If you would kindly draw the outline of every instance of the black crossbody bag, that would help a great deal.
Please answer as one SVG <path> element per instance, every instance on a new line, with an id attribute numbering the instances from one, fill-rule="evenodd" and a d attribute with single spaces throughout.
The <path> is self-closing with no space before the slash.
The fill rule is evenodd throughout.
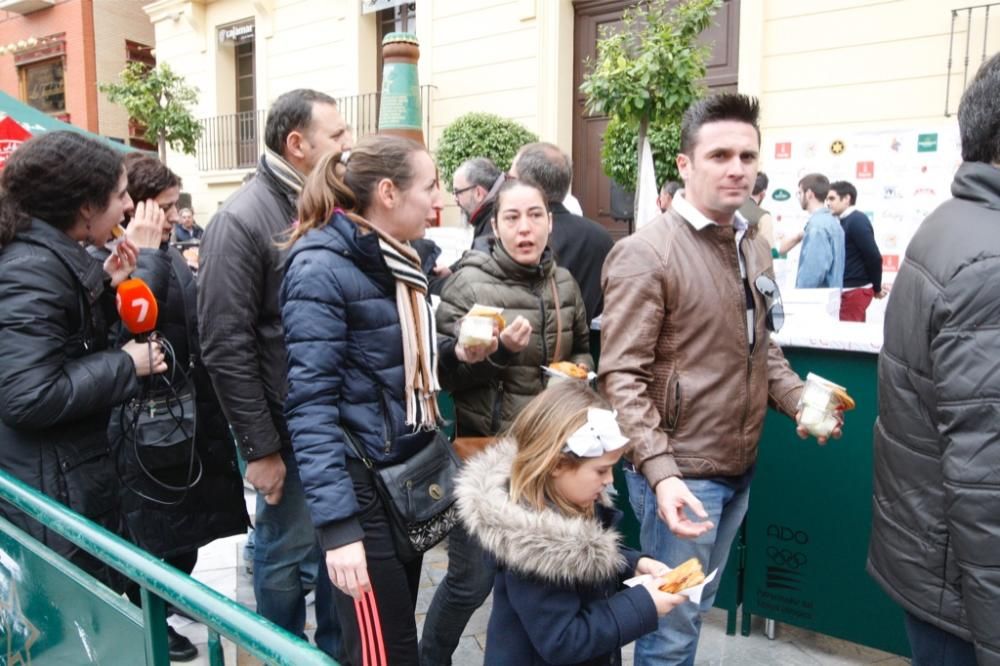
<path id="1" fill-rule="evenodd" d="M 375 465 L 349 431 L 344 429 L 345 437 L 354 453 L 372 473 L 376 492 L 386 509 L 397 554 L 405 561 L 414 559 L 443 540 L 459 520 L 454 495 L 455 478 L 459 469 L 459 462 L 448 440 L 439 429 L 433 439 L 420 451 L 402 463 L 380 468 Z"/>

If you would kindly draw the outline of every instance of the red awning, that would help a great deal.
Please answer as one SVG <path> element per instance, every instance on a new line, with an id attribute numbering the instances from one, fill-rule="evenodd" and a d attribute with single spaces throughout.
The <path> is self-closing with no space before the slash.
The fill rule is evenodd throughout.
<path id="1" fill-rule="evenodd" d="M 16 121 L 11 116 L 6 116 L 0 122 L 0 170 L 4 167 L 11 154 L 23 143 L 32 137 L 32 134 L 26 130 Z"/>

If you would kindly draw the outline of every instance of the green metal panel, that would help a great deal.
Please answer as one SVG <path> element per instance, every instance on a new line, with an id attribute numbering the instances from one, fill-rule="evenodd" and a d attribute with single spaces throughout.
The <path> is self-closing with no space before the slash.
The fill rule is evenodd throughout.
<path id="1" fill-rule="evenodd" d="M 148 554 L 4 472 L 0 472 L 0 500 L 7 501 L 47 527 L 134 580 L 144 589 L 145 637 L 135 644 L 142 649 L 145 643 L 151 643 L 149 651 L 125 663 L 157 665 L 164 662 L 166 649 L 163 601 L 169 602 L 209 628 L 222 634 L 265 663 L 292 666 L 336 666 L 336 662 L 314 647 Z M 88 663 L 90 636 L 102 636 L 115 641 L 116 654 L 107 663 L 116 663 L 117 653 L 123 653 L 122 636 L 116 635 L 114 626 L 82 624 L 78 621 L 73 626 L 85 650 L 65 658 L 65 664 Z M 78 572 L 82 582 L 74 589 L 72 602 L 54 598 L 60 609 L 75 604 L 78 596 L 89 596 L 103 603 L 117 605 L 123 601 L 90 577 Z M 44 624 L 45 618 L 32 607 L 31 613 L 19 615 L 34 625 Z M 13 620 L 10 625 L 18 631 L 26 645 L 33 633 L 22 624 Z M 22 589 L 18 578 L 16 584 L 2 591 L 6 594 L 16 587 L 16 598 L 22 601 L 31 595 Z M 0 534 L 15 535 L 13 525 L 0 520 Z M 59 559 L 37 544 L 38 552 L 45 552 L 55 563 Z M 0 549 L 0 562 L 8 562 Z M 0 605 L 0 621 L 5 607 Z M 8 665 L 22 662 L 7 660 Z"/>
<path id="2" fill-rule="evenodd" d="M 88 663 L 133 665 L 146 663 L 141 614 L 131 603 L 96 582 L 93 578 L 40 544 L 30 536 L 0 517 L 0 664 L 62 663 L 67 664 Z"/>
<path id="3" fill-rule="evenodd" d="M 811 371 L 846 387 L 857 402 L 857 410 L 847 413 L 843 437 L 820 448 L 814 439 L 800 440 L 790 419 L 770 410 L 766 419 L 747 520 L 747 556 L 744 587 L 744 608 L 752 613 L 898 654 L 908 655 L 902 612 L 864 572 L 871 521 L 872 473 L 872 434 L 877 411 L 877 355 L 812 349 L 787 348 L 786 356 L 801 377 Z"/>

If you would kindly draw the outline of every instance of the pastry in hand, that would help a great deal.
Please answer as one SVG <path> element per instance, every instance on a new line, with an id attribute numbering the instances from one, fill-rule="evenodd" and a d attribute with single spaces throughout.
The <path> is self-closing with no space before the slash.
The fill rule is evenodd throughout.
<path id="1" fill-rule="evenodd" d="M 659 588 L 661 591 L 669 593 L 677 593 L 681 591 L 695 586 L 701 583 L 706 579 L 700 563 L 696 558 L 691 558 L 669 572 L 662 579 L 662 583 Z"/>
<path id="2" fill-rule="evenodd" d="M 589 371 L 575 364 L 568 361 L 561 361 L 549 364 L 549 368 L 555 371 L 576 379 L 587 379 Z"/>

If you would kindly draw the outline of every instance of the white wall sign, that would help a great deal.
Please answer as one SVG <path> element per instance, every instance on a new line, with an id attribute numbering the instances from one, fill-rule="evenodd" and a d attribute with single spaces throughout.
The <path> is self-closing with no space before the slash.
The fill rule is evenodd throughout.
<path id="1" fill-rule="evenodd" d="M 219 28 L 218 33 L 218 39 L 220 44 L 227 42 L 242 42 L 252 39 L 254 35 L 254 23 L 248 23 L 246 24 Z"/>

